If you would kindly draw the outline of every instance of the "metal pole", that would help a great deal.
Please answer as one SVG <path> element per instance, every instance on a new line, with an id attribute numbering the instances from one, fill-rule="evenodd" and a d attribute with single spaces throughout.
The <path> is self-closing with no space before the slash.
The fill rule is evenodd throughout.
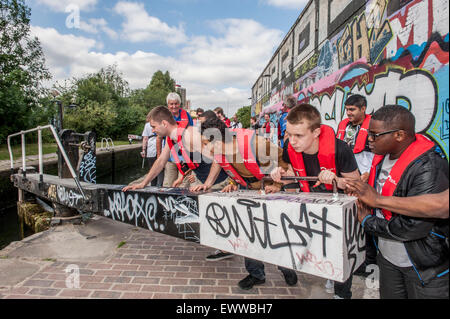
<path id="1" fill-rule="evenodd" d="M 318 177 L 307 177 L 289 176 L 280 177 L 282 181 L 283 180 L 290 181 L 288 180 L 297 181 L 310 181 L 314 182 L 319 180 Z M 333 179 L 333 199 L 338 200 L 339 198 L 338 188 L 336 179 Z M 273 181 L 271 177 L 266 176 L 262 178 L 261 183 L 261 191 L 264 191 L 264 187 L 265 181 Z"/>
<path id="2" fill-rule="evenodd" d="M 60 123 L 59 127 L 59 131 L 62 131 L 63 127 L 63 112 L 62 103 L 61 101 L 57 101 L 58 106 L 59 118 Z"/>
<path id="3" fill-rule="evenodd" d="M 14 169 L 13 156 L 11 146 L 10 140 L 11 136 L 8 136 L 7 141 L 8 149 L 10 157 L 11 174 L 14 174 Z"/>
<path id="4" fill-rule="evenodd" d="M 41 127 L 38 127 L 38 144 L 39 162 L 39 180 L 41 184 L 43 181 L 43 159 L 42 140 L 42 131 Z"/>
<path id="5" fill-rule="evenodd" d="M 23 131 L 21 135 L 22 157 L 22 169 L 23 177 L 26 177 L 26 157 L 25 150 L 26 152 L 25 143 L 25 134 Z"/>
<path id="6" fill-rule="evenodd" d="M 50 126 L 50 128 L 54 136 L 59 148 L 62 155 L 64 159 L 68 165 L 67 165 L 72 176 L 76 184 L 84 199 L 86 200 L 86 197 L 81 187 L 81 185 L 77 177 L 77 175 L 70 163 L 69 159 L 59 139 L 58 135 L 55 130 L 53 126 Z"/>

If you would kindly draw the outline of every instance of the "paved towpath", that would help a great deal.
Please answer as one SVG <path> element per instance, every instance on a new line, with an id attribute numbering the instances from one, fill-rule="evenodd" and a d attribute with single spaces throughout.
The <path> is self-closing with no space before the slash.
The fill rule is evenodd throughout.
<path id="1" fill-rule="evenodd" d="M 247 291 L 241 290 L 237 285 L 238 281 L 246 276 L 243 257 L 237 256 L 223 261 L 209 262 L 204 259 L 213 249 L 165 235 L 137 228 L 97 216 L 79 225 L 65 224 L 54 227 L 47 231 L 11 244 L 0 252 L 0 299 L 56 298 L 121 299 L 147 298 L 152 299 L 248 299 L 332 299 L 333 295 L 325 291 L 325 279 L 298 272 L 299 282 L 294 288 L 287 286 L 280 271 L 273 265 L 266 264 L 266 283 Z M 378 290 L 367 288 L 364 278 L 355 276 L 353 283 L 353 299 L 378 299 Z M 79 287 L 70 286 L 77 283 L 73 276 L 79 270 Z"/>

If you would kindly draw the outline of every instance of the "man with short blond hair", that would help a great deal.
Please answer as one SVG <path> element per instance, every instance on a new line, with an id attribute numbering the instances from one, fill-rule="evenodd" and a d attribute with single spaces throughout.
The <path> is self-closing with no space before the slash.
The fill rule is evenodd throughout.
<path id="1" fill-rule="evenodd" d="M 333 180 L 337 180 L 337 184 L 340 189 L 345 189 L 346 185 L 346 178 L 358 179 L 360 176 L 356 162 L 353 153 L 346 143 L 336 138 L 333 128 L 321 124 L 321 114 L 314 106 L 307 104 L 301 104 L 291 109 L 287 117 L 286 132 L 288 136 L 283 151 L 283 161 L 290 164 L 287 171 L 281 167 L 274 169 L 271 174 L 272 179 L 277 182 L 281 182 L 281 176 L 317 176 L 319 180 L 317 183 L 304 181 L 299 182 L 301 191 L 304 192 L 332 192 L 332 186 Z M 335 299 L 350 299 L 352 295 L 351 291 L 352 279 L 352 275 L 345 283 L 334 283 L 334 287 Z"/>
<path id="2" fill-rule="evenodd" d="M 131 185 L 124 188 L 123 191 L 141 189 L 147 186 L 162 170 L 168 161 L 171 154 L 174 159 L 174 164 L 182 177 L 175 181 L 168 187 L 178 187 L 183 181 L 184 177 L 194 173 L 200 181 L 204 183 L 211 179 L 209 175 L 214 175 L 215 180 L 211 184 L 223 182 L 227 177 L 218 164 L 211 164 L 213 159 L 208 163 L 204 160 L 204 156 L 209 154 L 203 154 L 200 132 L 192 126 L 186 128 L 180 127 L 167 107 L 162 106 L 158 106 L 149 113 L 150 124 L 154 132 L 161 138 L 166 138 L 166 144 L 160 155 L 142 182 L 137 184 Z M 191 182 L 193 187 L 201 183 L 199 182 Z"/>

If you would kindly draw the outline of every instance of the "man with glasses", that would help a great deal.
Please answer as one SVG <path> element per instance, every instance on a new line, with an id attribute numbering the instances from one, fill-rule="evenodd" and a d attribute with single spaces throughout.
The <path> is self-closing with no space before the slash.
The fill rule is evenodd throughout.
<path id="1" fill-rule="evenodd" d="M 378 250 L 377 263 L 380 270 L 380 298 L 385 299 L 432 299 L 443 298 L 448 299 L 449 295 L 448 287 L 449 283 L 448 276 L 449 258 L 448 235 L 449 229 L 448 218 L 443 220 L 424 218 L 415 218 L 404 215 L 399 215 L 392 211 L 376 208 L 374 213 L 367 207 L 361 204 L 358 211 L 360 221 L 366 232 L 378 236 Z M 375 188 L 380 195 L 387 196 L 407 197 L 428 194 L 436 194 L 448 190 L 448 164 L 434 143 L 426 137 L 415 133 L 415 119 L 410 111 L 400 105 L 390 105 L 380 108 L 372 117 L 368 134 L 370 148 L 376 155 L 373 161 L 368 183 Z"/>

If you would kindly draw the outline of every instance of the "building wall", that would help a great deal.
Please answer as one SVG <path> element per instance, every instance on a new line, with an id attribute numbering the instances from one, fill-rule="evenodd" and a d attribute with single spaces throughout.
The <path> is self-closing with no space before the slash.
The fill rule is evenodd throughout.
<path id="1" fill-rule="evenodd" d="M 400 104 L 410 109 L 417 119 L 417 131 L 426 134 L 439 144 L 448 157 L 449 151 L 449 8 L 448 0 L 311 0 L 274 55 L 270 62 L 253 87 L 253 113 L 258 114 L 266 108 L 272 106 L 291 93 L 297 95 L 299 101 L 311 103 L 321 111 L 324 123 L 336 128 L 345 115 L 344 102 L 350 94 L 358 93 L 367 97 L 369 114 L 386 104 Z M 266 90 L 264 85 L 256 85 L 265 81 L 264 75 L 275 67 L 278 71 L 278 81 Z M 289 65 L 283 57 L 289 45 L 289 41 L 293 41 L 292 55 L 287 58 L 292 60 L 292 69 L 288 71 Z M 274 66 L 277 60 L 281 65 Z M 282 78 L 282 71 L 287 76 Z M 271 74 L 271 82 L 275 79 Z"/>

